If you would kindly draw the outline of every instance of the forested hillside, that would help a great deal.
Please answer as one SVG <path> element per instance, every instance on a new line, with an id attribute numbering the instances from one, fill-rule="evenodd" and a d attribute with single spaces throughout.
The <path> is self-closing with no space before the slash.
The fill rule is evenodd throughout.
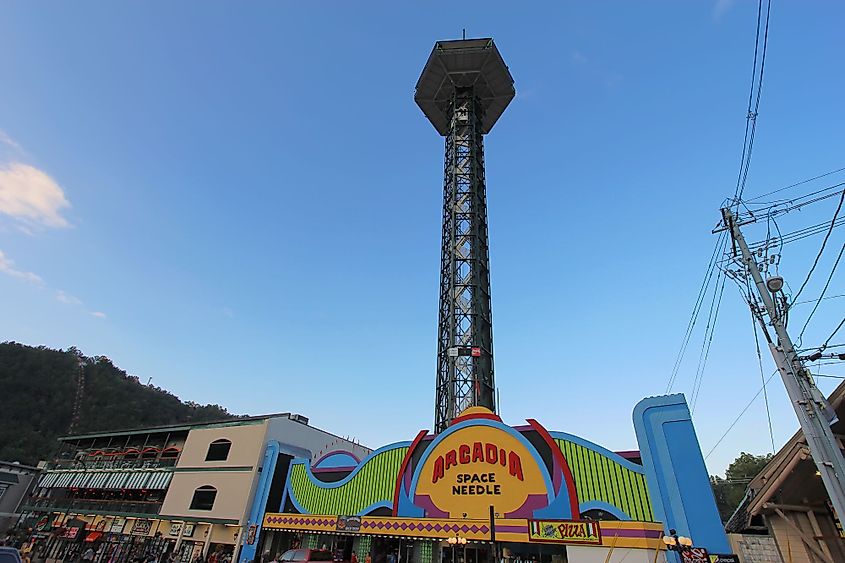
<path id="1" fill-rule="evenodd" d="M 182 402 L 179 398 L 160 388 L 146 385 L 117 367 L 106 357 L 87 357 L 74 348 L 64 351 L 7 342 L 0 344 L 0 460 L 34 464 L 49 457 L 54 450 L 57 437 L 67 435 L 71 422 L 80 368 L 84 370 L 85 382 L 79 420 L 73 434 L 229 418 L 233 416 L 220 406 Z"/>

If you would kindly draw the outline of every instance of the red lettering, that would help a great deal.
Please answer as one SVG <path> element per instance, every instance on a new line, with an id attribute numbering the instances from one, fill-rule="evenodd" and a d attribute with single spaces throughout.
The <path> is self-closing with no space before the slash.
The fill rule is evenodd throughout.
<path id="1" fill-rule="evenodd" d="M 521 481 L 524 481 L 523 471 L 520 458 L 515 452 L 510 452 L 508 459 L 509 465 L 509 474 L 514 477 Z M 448 462 L 448 455 L 447 460 Z"/>
<path id="2" fill-rule="evenodd" d="M 455 450 L 450 450 L 445 457 L 445 469 L 448 470 L 452 467 L 457 465 L 457 456 Z"/>
<path id="3" fill-rule="evenodd" d="M 497 446 L 494 444 L 486 444 L 485 448 L 486 460 L 487 464 L 494 464 L 497 462 L 498 450 Z"/>
<path id="4" fill-rule="evenodd" d="M 432 483 L 436 483 L 440 479 L 444 477 L 444 461 L 442 456 L 438 456 L 435 461 L 434 466 L 432 478 Z"/>
<path id="5" fill-rule="evenodd" d="M 481 442 L 475 442 L 473 445 L 473 449 L 472 462 L 484 461 L 483 447 Z"/>
<path id="6" fill-rule="evenodd" d="M 501 448 L 499 452 L 499 462 L 503 467 L 507 465 L 507 458 L 505 449 Z"/>
<path id="7" fill-rule="evenodd" d="M 461 464 L 466 464 L 470 463 L 470 449 L 468 445 L 461 445 L 459 448 L 459 460 Z"/>

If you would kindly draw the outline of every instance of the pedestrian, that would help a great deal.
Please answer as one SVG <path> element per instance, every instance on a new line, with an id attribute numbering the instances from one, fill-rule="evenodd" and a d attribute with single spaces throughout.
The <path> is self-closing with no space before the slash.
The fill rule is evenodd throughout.
<path id="1" fill-rule="evenodd" d="M 372 557 L 370 553 L 368 552 L 365 557 L 365 563 L 372 563 Z"/>
<path id="2" fill-rule="evenodd" d="M 351 556 L 351 563 L 359 563 L 358 560 L 358 558 L 356 553 L 353 549 Z"/>
<path id="3" fill-rule="evenodd" d="M 92 562 L 94 558 L 95 554 L 93 548 L 89 546 L 87 550 L 83 553 L 81 558 L 83 562 Z"/>

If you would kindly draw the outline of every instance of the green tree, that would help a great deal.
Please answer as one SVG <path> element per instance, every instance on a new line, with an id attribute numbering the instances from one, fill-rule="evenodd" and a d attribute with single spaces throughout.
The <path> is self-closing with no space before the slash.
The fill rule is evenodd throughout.
<path id="1" fill-rule="evenodd" d="M 748 485 L 753 478 L 759 473 L 772 458 L 772 454 L 758 455 L 743 452 L 726 468 L 725 479 L 718 476 L 710 476 L 711 484 L 718 509 L 723 523 L 727 521 L 739 505 L 743 498 Z"/>
<path id="2" fill-rule="evenodd" d="M 27 346 L 13 342 L 2 342 L 0 346 L 0 388 L 4 392 L 0 404 L 0 459 L 30 464 L 49 458 L 57 446 L 56 438 L 67 434 L 73 414 L 79 370 L 84 370 L 85 383 L 79 423 L 74 433 L 105 431 L 233 418 L 225 409 L 217 405 L 200 405 L 192 402 L 186 403 L 165 390 L 140 383 L 139 378 L 128 374 L 114 365 L 108 357 L 87 357 L 75 347 L 66 351 Z"/>

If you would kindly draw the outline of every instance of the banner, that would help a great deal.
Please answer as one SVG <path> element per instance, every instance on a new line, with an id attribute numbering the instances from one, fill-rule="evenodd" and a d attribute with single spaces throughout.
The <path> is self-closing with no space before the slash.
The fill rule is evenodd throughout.
<path id="1" fill-rule="evenodd" d="M 552 520 L 545 521 L 531 520 L 529 527 L 529 541 L 533 542 L 587 544 L 594 544 L 598 545 L 602 543 L 599 522 L 593 521 L 574 521 Z"/>
<path id="2" fill-rule="evenodd" d="M 361 516 L 337 516 L 336 530 L 340 531 L 355 532 L 360 531 L 361 523 Z"/>

